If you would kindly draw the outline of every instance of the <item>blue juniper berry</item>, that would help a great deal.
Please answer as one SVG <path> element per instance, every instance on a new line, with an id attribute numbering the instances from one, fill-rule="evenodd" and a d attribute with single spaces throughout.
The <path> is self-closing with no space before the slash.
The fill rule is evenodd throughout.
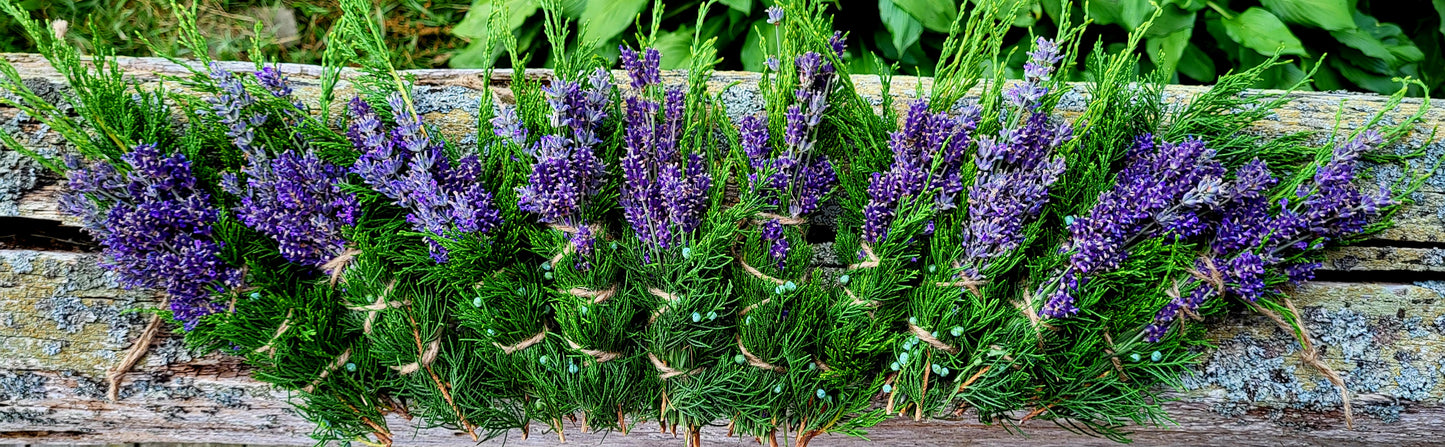
<path id="1" fill-rule="evenodd" d="M 1189 237 L 1199 234 L 1205 227 L 1199 215 L 1215 206 L 1219 196 L 1224 169 L 1204 143 L 1196 139 L 1188 139 L 1180 143 L 1156 144 L 1152 135 L 1145 135 L 1136 139 L 1127 156 L 1127 165 L 1116 177 L 1114 185 L 1102 194 L 1087 216 L 1074 219 L 1068 226 L 1070 238 L 1060 250 L 1071 253 L 1062 275 L 1040 287 L 1039 294 L 1049 293 L 1040 315 L 1047 318 L 1062 318 L 1077 314 L 1079 310 L 1075 305 L 1075 295 L 1091 277 L 1117 269 L 1125 259 L 1127 251 L 1134 243 L 1154 236 Z"/>
<path id="2" fill-rule="evenodd" d="M 571 242 L 579 255 L 577 267 L 585 270 L 590 264 L 585 260 L 591 255 L 595 237 L 584 218 L 584 212 L 590 199 L 600 192 L 604 183 L 605 165 L 595 154 L 595 146 L 600 142 L 596 135 L 598 124 L 607 117 L 612 87 L 610 74 L 600 67 L 587 77 L 588 87 L 584 88 L 579 82 L 558 79 L 543 90 L 553 110 L 552 123 L 560 133 L 542 136 L 534 147 L 527 147 L 535 159 L 528 184 L 517 189 L 520 209 L 538 215 L 539 220 L 569 233 Z M 513 114 L 504 112 L 494 123 L 494 132 L 525 146 L 525 129 L 521 129 Z"/>
<path id="3" fill-rule="evenodd" d="M 141 144 L 120 158 L 130 169 L 123 173 L 107 162 L 88 163 L 76 158 L 67 158 L 70 192 L 61 200 L 62 210 L 80 218 L 103 247 L 104 265 L 117 273 L 121 284 L 128 288 L 156 288 L 167 292 L 173 317 L 188 330 L 193 329 L 202 317 L 223 310 L 223 306 L 212 301 L 212 295 L 240 284 L 243 278 L 239 270 L 225 263 L 219 256 L 224 243 L 216 240 L 214 229 L 220 215 L 209 195 L 199 187 L 189 161 L 181 154 L 166 155 L 152 144 Z"/>
<path id="4" fill-rule="evenodd" d="M 683 130 L 685 92 L 680 86 L 665 88 L 661 104 L 645 95 L 650 87 L 659 86 L 658 68 L 659 54 L 655 49 L 647 48 L 640 54 L 624 46 L 620 50 L 636 91 L 625 98 L 625 117 L 624 154 L 620 162 L 623 172 L 621 199 L 624 215 L 645 247 L 644 262 L 656 261 L 655 255 L 684 243 L 687 236 L 701 224 L 711 183 L 706 160 L 698 153 L 684 154 L 678 149 Z"/>
<path id="5" fill-rule="evenodd" d="M 441 264 L 448 261 L 448 251 L 436 238 L 452 237 L 451 232 L 463 234 L 486 234 L 503 223 L 499 211 L 492 202 L 493 196 L 481 185 L 482 165 L 475 153 L 459 157 L 454 162 L 445 153 L 443 144 L 429 136 L 419 117 L 412 113 L 400 94 L 393 94 L 387 99 L 396 124 L 389 132 L 369 105 L 358 97 L 349 104 L 352 120 L 347 136 L 361 154 L 352 170 L 374 189 L 409 211 L 406 218 L 413 228 L 430 236 L 427 240 L 433 260 Z"/>
<path id="6" fill-rule="evenodd" d="M 1212 297 L 1230 294 L 1253 303 L 1272 290 L 1267 284 L 1270 275 L 1280 275 L 1295 284 L 1312 279 L 1314 270 L 1322 264 L 1300 259 L 1303 255 L 1320 250 L 1326 242 L 1356 235 L 1364 231 L 1370 222 L 1396 203 L 1387 187 L 1376 193 L 1365 193 L 1354 183 L 1361 155 L 1380 144 L 1379 133 L 1367 131 L 1333 148 L 1332 159 L 1315 170 L 1314 175 L 1295 190 L 1292 197 L 1280 199 L 1274 207 L 1268 192 L 1278 183 L 1263 161 L 1255 159 L 1238 169 L 1233 183 L 1223 192 L 1217 226 L 1211 239 L 1209 251 L 1196 262 L 1194 275 L 1185 280 L 1185 287 L 1193 287 L 1187 295 L 1177 296 L 1159 310 L 1145 332 L 1147 341 L 1156 342 L 1168 332 L 1169 324 L 1183 314 L 1191 314 Z"/>

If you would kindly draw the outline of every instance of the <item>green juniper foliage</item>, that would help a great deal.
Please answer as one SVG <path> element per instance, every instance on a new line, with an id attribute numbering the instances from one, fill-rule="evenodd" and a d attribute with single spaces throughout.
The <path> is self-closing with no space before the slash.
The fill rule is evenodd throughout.
<path id="1" fill-rule="evenodd" d="M 1160 384 L 1175 388 L 1206 344 L 1201 326 L 1187 321 L 1243 305 L 1273 316 L 1311 345 L 1281 287 L 1307 279 L 1323 249 L 1382 231 L 1425 174 L 1407 178 L 1378 193 L 1354 187 L 1358 159 L 1391 164 L 1421 155 L 1369 152 L 1404 137 L 1421 115 L 1384 127 L 1379 114 L 1351 135 L 1338 131 L 1317 148 L 1305 134 L 1265 138 L 1244 130 L 1286 103 L 1291 92 L 1246 92 L 1281 61 L 1219 77 L 1218 84 L 1180 106 L 1162 96 L 1167 73 L 1139 71 L 1142 30 L 1121 50 L 1097 48 L 1079 62 L 1085 26 L 1062 19 L 1023 48 L 1002 46 L 1011 22 L 999 18 L 1015 2 L 987 2 L 953 22 L 932 84 L 899 82 L 879 63 L 880 92 L 861 92 L 842 68 L 852 37 L 835 31 L 822 1 L 786 0 L 772 6 L 758 36 L 766 67 L 758 83 L 762 107 L 730 116 L 712 84 L 717 42 L 700 31 L 712 1 L 701 5 L 686 72 L 661 72 L 660 13 L 638 18 L 637 47 L 604 48 L 555 1 L 542 2 L 552 76 L 512 71 L 509 99 L 481 92 L 476 142 L 452 141 L 419 116 L 411 78 L 396 69 L 367 2 L 344 0 L 315 97 L 295 93 L 280 66 L 173 59 L 192 71 L 153 89 L 129 80 L 104 45 L 85 56 L 7 0 L 0 7 L 21 24 L 70 87 L 57 103 L 35 94 L 13 66 L 0 64 L 3 101 L 48 124 L 71 144 L 64 154 L 27 148 L 9 134 L 3 142 L 69 178 L 68 210 L 82 219 L 126 284 L 167 290 L 165 315 L 182 323 L 190 347 L 245 357 L 258 379 L 289 391 L 317 440 L 390 444 L 401 433 L 386 423 L 392 413 L 487 440 L 538 423 L 561 436 L 570 420 L 589 430 L 628 431 L 652 421 L 698 445 L 706 428 L 725 420 L 730 434 L 801 444 L 828 433 L 858 436 L 887 417 L 975 417 L 1016 430 L 1028 419 L 1047 419 L 1074 430 L 1125 441 L 1131 424 L 1168 424 Z M 486 53 L 506 52 L 514 68 L 528 65 L 503 7 L 490 12 Z M 194 8 L 175 7 L 183 43 L 204 56 Z M 1018 57 L 1026 59 L 1021 80 L 985 68 Z M 158 274 L 150 265 L 197 272 L 205 281 Z M 892 88 L 916 88 L 912 102 L 894 104 Z M 1417 81 L 1405 80 L 1389 106 L 1397 104 Z M 358 96 L 338 99 L 344 76 Z M 609 54 L 617 54 L 624 72 L 607 71 Z M 1066 83 L 1082 67 L 1086 83 Z M 1066 102 L 1078 116 L 1061 118 Z"/>

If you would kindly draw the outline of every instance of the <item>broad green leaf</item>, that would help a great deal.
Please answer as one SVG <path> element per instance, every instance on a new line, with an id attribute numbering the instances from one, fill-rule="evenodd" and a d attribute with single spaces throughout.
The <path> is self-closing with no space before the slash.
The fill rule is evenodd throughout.
<path id="1" fill-rule="evenodd" d="M 691 63 L 692 57 L 691 48 L 695 29 L 687 25 L 674 31 L 660 31 L 653 45 L 661 54 L 661 68 L 667 70 L 685 68 Z"/>
<path id="2" fill-rule="evenodd" d="M 718 0 L 723 4 L 730 8 L 741 12 L 745 15 L 751 14 L 753 4 L 755 0 Z"/>
<path id="3" fill-rule="evenodd" d="M 1399 26 L 1392 24 L 1382 24 L 1375 18 L 1356 11 L 1353 16 L 1357 28 L 1341 31 L 1336 31 L 1331 33 L 1338 41 L 1358 50 L 1365 55 L 1382 61 L 1393 68 L 1410 63 L 1418 62 L 1424 59 L 1424 54 L 1402 30 Z"/>
<path id="4" fill-rule="evenodd" d="M 1443 36 L 1445 33 L 1445 0 L 1433 0 L 1433 4 L 1436 11 L 1439 16 L 1440 20 L 1440 25 L 1439 29 Z"/>
<path id="5" fill-rule="evenodd" d="M 463 19 L 451 30 L 452 34 L 469 39 L 486 39 L 488 35 L 488 22 L 494 8 L 494 3 L 506 4 L 507 9 L 507 22 L 510 30 L 514 31 L 522 26 L 528 18 L 539 9 L 540 0 L 503 0 L 499 2 L 492 0 L 475 0 Z"/>
<path id="6" fill-rule="evenodd" d="M 648 0 L 588 0 L 579 20 L 585 25 L 583 34 L 581 38 L 581 42 L 606 42 L 632 26 L 638 15 L 649 2 Z"/>
<path id="7" fill-rule="evenodd" d="M 1345 78 L 1364 89 L 1380 93 L 1396 91 L 1400 85 L 1393 81 L 1391 76 L 1386 76 L 1373 73 L 1355 66 L 1342 58 L 1329 58 L 1329 66 L 1335 69 Z"/>
<path id="8" fill-rule="evenodd" d="M 1013 26 L 1022 28 L 1031 26 L 1037 22 L 1043 12 L 1043 7 L 1040 0 L 969 0 L 975 4 L 981 3 L 986 1 L 998 3 L 999 8 L 996 18 L 1002 21 L 1008 22 Z"/>
<path id="9" fill-rule="evenodd" d="M 892 0 L 895 5 L 907 12 L 920 22 L 929 30 L 946 33 L 950 29 L 958 14 L 957 7 L 953 0 Z"/>
<path id="10" fill-rule="evenodd" d="M 893 46 L 897 52 L 901 53 L 918 41 L 923 31 L 923 24 L 914 18 L 905 11 L 895 5 L 892 0 L 879 0 L 878 5 L 881 18 L 885 27 L 891 35 Z"/>
<path id="11" fill-rule="evenodd" d="M 1214 82 L 1216 77 L 1216 68 L 1212 59 L 1205 53 L 1197 47 L 1193 45 L 1188 45 L 1181 56 L 1177 69 L 1182 74 L 1197 81 L 1204 82 Z"/>
<path id="12" fill-rule="evenodd" d="M 1135 29 L 1142 25 L 1154 13 L 1154 7 L 1149 0 L 1092 0 L 1088 2 L 1088 15 L 1100 24 L 1118 24 L 1128 29 Z"/>
<path id="13" fill-rule="evenodd" d="M 1351 7 L 1346 0 L 1261 0 L 1263 6 L 1285 21 L 1334 31 L 1348 29 L 1355 27 L 1354 21 L 1351 17 Z"/>
<path id="14" fill-rule="evenodd" d="M 766 19 L 758 19 L 750 26 L 740 53 L 740 60 L 745 70 L 757 72 L 763 71 L 766 55 L 760 45 L 765 40 L 767 47 L 767 54 L 776 54 L 778 50 L 776 27 L 767 23 Z"/>
<path id="15" fill-rule="evenodd" d="M 1168 73 L 1173 73 L 1176 69 L 1189 42 L 1193 30 L 1192 26 L 1161 37 L 1147 37 L 1145 43 L 1146 49 L 1151 62 L 1155 64 L 1158 70 Z"/>
<path id="16" fill-rule="evenodd" d="M 1162 3 L 1169 5 L 1173 5 L 1188 11 L 1195 12 L 1202 10 L 1208 7 L 1208 2 L 1205 0 L 1167 0 Z"/>
<path id="17" fill-rule="evenodd" d="M 1193 28 L 1198 14 L 1172 5 L 1165 5 L 1162 12 L 1155 20 L 1153 24 L 1145 34 L 1146 37 L 1162 37 L 1172 35 L 1182 30 Z M 1154 13 L 1151 9 L 1150 14 Z"/>
<path id="18" fill-rule="evenodd" d="M 1280 54 L 1303 56 L 1308 56 L 1300 41 L 1279 18 L 1263 8 L 1252 7 L 1241 13 L 1223 19 L 1222 23 L 1226 32 L 1232 40 L 1265 56 L 1273 55 L 1277 50 Z"/>

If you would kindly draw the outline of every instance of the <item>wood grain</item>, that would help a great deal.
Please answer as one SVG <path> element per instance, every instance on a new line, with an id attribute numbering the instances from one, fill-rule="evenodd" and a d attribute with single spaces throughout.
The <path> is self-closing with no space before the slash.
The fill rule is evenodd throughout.
<path id="1" fill-rule="evenodd" d="M 1168 408 L 1177 425 L 1136 428 L 1133 438 L 1142 444 L 1223 445 L 1365 444 L 1426 445 L 1445 438 L 1445 190 L 1445 175 L 1436 173 L 1398 216 L 1399 225 L 1365 244 L 1333 251 L 1319 281 L 1293 292 L 1329 365 L 1342 373 L 1355 394 L 1358 429 L 1345 430 L 1334 388 L 1299 361 L 1297 343 L 1262 317 L 1242 312 L 1206 321 L 1215 345 Z M 166 333 L 123 383 L 118 403 L 106 402 L 103 378 L 143 328 L 145 318 L 126 309 L 157 305 L 153 293 L 120 289 L 111 274 L 97 266 L 97 255 L 24 243 L 57 237 L 52 223 L 75 224 L 57 212 L 58 179 L 11 152 L 0 150 L 0 236 L 16 232 L 12 246 L 0 246 L 0 443 L 199 443 L 308 445 L 311 427 L 289 408 L 286 394 L 251 380 L 236 358 L 215 354 L 200 356 L 185 351 L 178 337 Z M 417 82 L 417 104 L 428 120 L 463 145 L 476 135 L 477 93 L 489 88 L 505 101 L 511 72 L 501 71 L 490 77 L 476 70 L 421 70 L 408 72 Z M 1343 128 L 1355 127 L 1385 104 L 1384 96 L 1300 92 L 1275 116 L 1251 129 L 1263 135 L 1329 131 L 1339 107 L 1345 107 Z M 868 431 L 874 445 L 1011 445 L 1025 440 L 1003 428 L 964 421 L 911 421 L 894 419 Z M 756 74 L 719 72 L 712 85 L 732 114 L 757 111 Z M 1419 126 L 1395 151 L 1426 151 L 1417 169 L 1445 155 L 1445 144 L 1426 140 L 1433 129 L 1445 123 L 1445 108 L 1432 105 Z M 581 444 L 678 445 L 682 440 L 644 425 L 628 436 L 583 433 L 569 426 L 568 441 Z M 12 109 L 0 107 L 0 126 L 37 148 L 63 148 L 61 139 Z M 63 90 L 59 75 L 36 55 L 4 55 L 32 86 L 58 98 Z M 1042 420 L 1021 427 L 1029 443 L 1043 445 L 1107 445 L 1113 442 L 1073 434 Z M 120 64 L 143 86 L 188 73 L 185 68 L 160 59 L 123 58 Z M 418 429 L 412 438 L 405 421 L 392 420 L 399 445 L 467 445 L 471 439 L 444 430 Z M 303 96 L 315 95 L 319 66 L 283 65 Z M 507 445 L 552 445 L 558 440 L 534 426 L 530 440 L 512 432 Z M 1080 86 L 1062 102 L 1062 114 L 1076 116 L 1087 92 Z M 726 438 L 723 426 L 703 432 L 709 444 L 752 443 L 751 439 Z M 875 98 L 881 93 L 875 77 L 854 76 L 860 91 Z M 1419 109 L 1420 101 L 1410 100 L 1386 118 L 1398 120 Z M 1201 87 L 1169 87 L 1172 101 L 1185 101 Z M 1399 178 L 1403 171 L 1389 166 L 1372 170 L 1379 182 Z M 899 77 L 893 92 L 909 92 L 924 79 Z M 865 445 L 864 441 L 833 436 L 819 439 L 827 445 Z M 250 63 L 223 63 L 228 69 L 246 69 Z M 349 97 L 350 85 L 343 83 L 337 97 Z"/>

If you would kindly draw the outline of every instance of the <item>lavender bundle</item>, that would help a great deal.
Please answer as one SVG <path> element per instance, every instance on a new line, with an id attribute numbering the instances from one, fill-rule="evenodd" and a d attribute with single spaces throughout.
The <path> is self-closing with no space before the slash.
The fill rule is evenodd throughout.
<path id="1" fill-rule="evenodd" d="M 1029 347 L 1028 324 L 1020 310 L 1028 305 L 1007 298 L 1015 289 L 999 282 L 1023 260 L 1023 248 L 1039 235 L 1041 222 L 1037 220 L 1050 199 L 1050 189 L 1064 172 L 1064 161 L 1057 151 L 1072 138 L 1072 129 L 1053 118 L 1041 102 L 1049 92 L 1054 66 L 1062 57 L 1058 43 L 1039 37 L 1025 66 L 1025 80 L 1005 89 L 998 136 L 979 136 L 972 161 L 972 183 L 963 197 L 962 160 L 978 118 L 976 109 L 967 106 L 957 118 L 941 113 L 929 115 L 924 104 L 916 104 L 905 121 L 904 136 L 911 130 L 916 135 L 906 141 L 927 141 L 928 147 L 942 146 L 932 164 L 941 168 L 931 176 L 938 213 L 928 227 L 935 230 L 920 285 L 909 294 L 907 323 L 908 333 L 888 367 L 897 373 L 888 388 L 890 408 L 914 406 L 914 419 L 945 409 L 957 400 L 976 409 L 984 421 L 1011 410 L 1017 403 L 1016 389 L 1022 376 L 1013 370 L 1013 361 Z"/>
<path id="2" fill-rule="evenodd" d="M 67 159 L 69 193 L 61 198 L 61 210 L 81 220 L 86 231 L 98 239 L 103 249 L 104 265 L 117 273 L 121 284 L 128 288 L 158 288 L 166 293 L 172 318 L 189 330 L 195 329 L 203 317 L 225 310 L 225 304 L 216 300 L 218 294 L 230 288 L 239 286 L 243 278 L 240 270 L 222 260 L 223 241 L 217 239 L 216 226 L 219 221 L 219 211 L 210 194 L 200 188 L 191 163 L 185 155 L 164 153 L 153 144 L 140 144 L 120 157 L 120 167 L 103 161 L 89 162 L 73 157 Z"/>
<path id="3" fill-rule="evenodd" d="M 775 149 L 770 142 L 767 117 L 745 116 L 738 120 L 738 149 L 745 158 L 739 165 L 742 198 L 759 204 L 760 211 L 747 220 L 748 228 L 733 247 L 735 287 L 738 298 L 736 352 L 732 364 L 745 386 L 736 391 L 743 395 L 732 410 L 735 431 L 776 442 L 777 431 L 796 432 L 800 444 L 822 432 L 819 422 L 841 406 L 831 402 L 841 386 L 822 379 L 821 375 L 832 369 L 821 358 L 824 312 L 831 299 L 812 264 L 814 251 L 806 239 L 809 218 L 837 186 L 837 176 L 831 163 L 817 146 L 817 134 L 837 82 L 836 68 L 822 53 L 806 52 L 793 59 L 798 81 L 791 98 L 776 98 L 793 101 L 777 119 L 783 123 L 782 144 Z M 835 56 L 843 57 L 843 38 L 836 32 L 829 45 Z M 781 9 L 770 10 L 770 23 L 780 27 L 783 14 Z"/>
<path id="4" fill-rule="evenodd" d="M 717 116 L 716 108 L 696 98 L 687 98 L 682 86 L 664 86 L 659 75 L 660 52 L 649 47 L 639 52 L 622 47 L 622 64 L 633 81 L 624 98 L 624 147 L 620 204 L 634 237 L 626 243 L 635 267 L 628 269 L 626 293 L 643 303 L 647 317 L 641 333 L 643 356 L 658 380 L 658 418 L 664 426 L 683 426 L 691 445 L 698 445 L 701 427 L 727 415 L 717 404 L 717 398 L 707 391 L 725 384 L 729 377 L 717 364 L 734 347 L 730 309 L 735 299 L 724 276 L 730 261 L 728 252 L 738 233 L 737 221 L 756 211 L 748 201 L 727 209 L 721 209 L 722 191 L 714 186 L 714 166 L 705 155 L 708 142 L 698 137 L 714 130 L 701 115 Z"/>

